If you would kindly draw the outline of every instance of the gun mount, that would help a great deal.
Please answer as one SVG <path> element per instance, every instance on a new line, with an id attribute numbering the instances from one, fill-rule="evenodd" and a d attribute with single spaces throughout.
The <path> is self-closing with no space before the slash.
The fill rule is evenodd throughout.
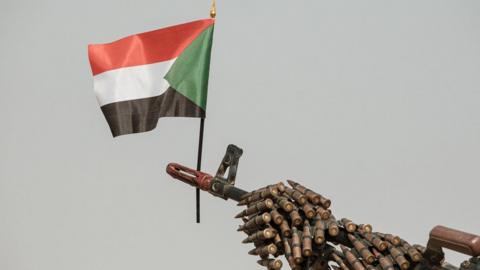
<path id="1" fill-rule="evenodd" d="M 242 243 L 254 243 L 254 248 L 248 253 L 260 257 L 259 264 L 273 270 L 281 269 L 283 262 L 277 258 L 283 254 L 291 269 L 300 270 L 419 270 L 427 269 L 460 270 L 480 270 L 480 236 L 475 235 L 441 226 L 436 226 L 430 233 L 430 237 L 426 247 L 419 245 L 412 245 L 398 236 L 386 233 L 374 232 L 370 224 L 358 224 L 347 218 L 336 219 L 330 210 L 331 200 L 291 180 L 287 180 L 288 186 L 281 182 L 249 192 L 235 187 L 235 180 L 238 163 L 243 151 L 234 145 L 229 145 L 215 176 L 173 163 L 168 164 L 167 173 L 172 177 L 224 199 L 231 199 L 237 201 L 239 206 L 247 206 L 235 217 L 242 219 L 243 223 L 237 230 L 248 234 Z M 463 262 L 459 268 L 445 262 L 444 247 L 473 257 Z"/>

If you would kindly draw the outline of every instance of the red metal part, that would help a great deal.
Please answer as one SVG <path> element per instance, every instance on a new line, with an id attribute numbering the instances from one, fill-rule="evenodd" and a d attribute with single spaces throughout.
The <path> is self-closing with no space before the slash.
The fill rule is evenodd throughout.
<path id="1" fill-rule="evenodd" d="M 442 226 L 436 226 L 431 230 L 428 244 L 427 248 L 446 248 L 468 255 L 475 257 L 480 256 L 480 236 L 449 228 Z"/>
<path id="2" fill-rule="evenodd" d="M 179 180 L 192 186 L 197 187 L 205 191 L 210 191 L 211 184 L 213 176 L 203 172 L 195 170 L 179 164 L 175 163 L 169 163 L 166 170 L 168 174 L 174 178 Z"/>

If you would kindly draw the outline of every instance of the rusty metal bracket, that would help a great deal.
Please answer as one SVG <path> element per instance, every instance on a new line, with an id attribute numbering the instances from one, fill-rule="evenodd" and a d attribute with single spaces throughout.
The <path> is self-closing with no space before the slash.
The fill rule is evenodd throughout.
<path id="1" fill-rule="evenodd" d="M 475 257 L 480 256 L 480 236 L 475 235 L 457 230 L 449 228 L 442 226 L 436 226 L 431 230 L 429 239 L 426 250 L 424 256 L 431 264 L 436 265 L 440 264 L 444 258 L 444 253 L 442 248 L 445 248 Z"/>

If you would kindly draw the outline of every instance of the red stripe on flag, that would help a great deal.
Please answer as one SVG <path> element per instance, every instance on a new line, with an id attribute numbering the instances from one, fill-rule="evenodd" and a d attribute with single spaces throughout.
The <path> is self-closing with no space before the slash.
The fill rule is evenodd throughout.
<path id="1" fill-rule="evenodd" d="M 170 60 L 176 57 L 205 29 L 214 23 L 214 19 L 205 19 L 156 30 L 129 36 L 113 42 L 105 44 L 94 44 L 88 46 L 89 59 L 93 75 L 96 75 L 103 72 L 124 67 L 143 65 Z"/>

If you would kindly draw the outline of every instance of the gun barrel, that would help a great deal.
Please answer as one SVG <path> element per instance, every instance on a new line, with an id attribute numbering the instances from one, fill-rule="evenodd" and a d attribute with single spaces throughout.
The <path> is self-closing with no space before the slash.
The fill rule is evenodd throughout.
<path id="1" fill-rule="evenodd" d="M 210 193 L 215 196 L 221 197 L 227 199 L 231 199 L 236 201 L 240 201 L 243 196 L 248 193 L 247 191 L 237 188 L 223 180 L 206 173 L 189 168 L 180 164 L 175 163 L 171 163 L 167 165 L 166 172 L 174 178 L 192 186 L 199 188 Z"/>
<path id="2" fill-rule="evenodd" d="M 205 191 L 209 191 L 210 189 L 213 176 L 206 173 L 189 168 L 180 164 L 174 163 L 169 163 L 167 166 L 166 171 L 169 175 L 176 179 L 195 187 L 199 188 Z"/>

